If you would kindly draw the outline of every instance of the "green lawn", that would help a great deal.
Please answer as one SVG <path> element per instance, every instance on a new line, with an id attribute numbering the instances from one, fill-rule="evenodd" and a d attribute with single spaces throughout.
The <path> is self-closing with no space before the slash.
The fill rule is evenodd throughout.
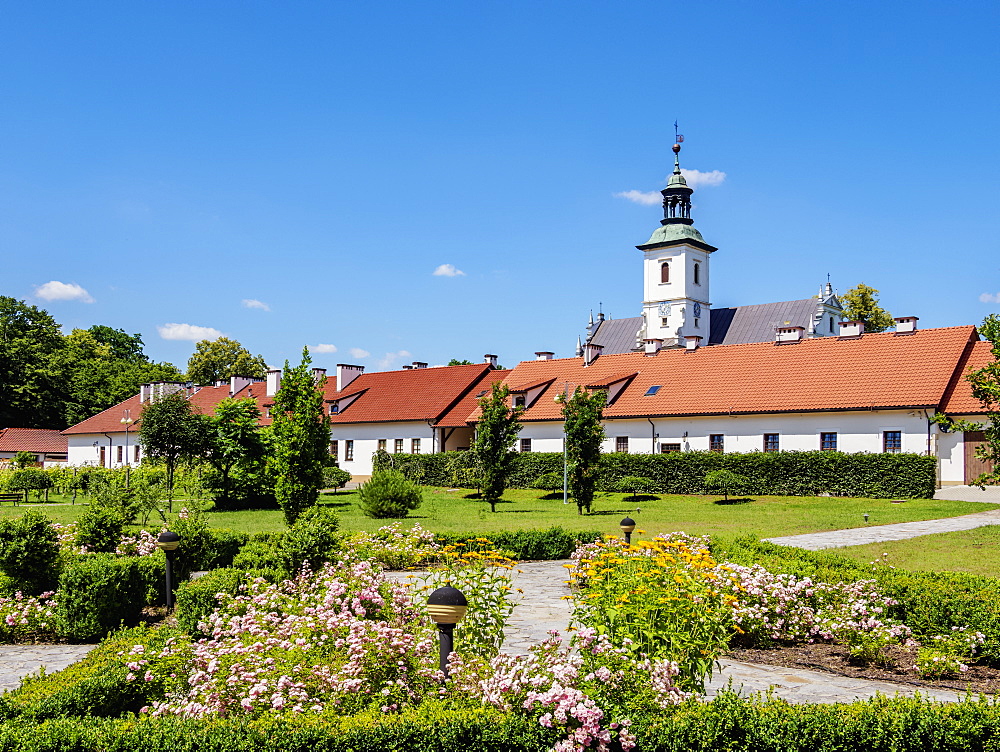
<path id="1" fill-rule="evenodd" d="M 984 511 L 999 505 L 942 500 L 912 500 L 896 505 L 887 500 L 763 496 L 744 503 L 721 503 L 718 496 L 682 496 L 640 497 L 639 502 L 619 493 L 597 498 L 592 515 L 577 515 L 575 504 L 563 505 L 561 499 L 540 499 L 544 492 L 532 490 L 508 490 L 495 515 L 484 502 L 466 497 L 469 491 L 425 488 L 424 503 L 403 524 L 418 523 L 429 530 L 444 532 L 477 532 L 544 527 L 559 525 L 570 530 L 601 530 L 617 534 L 619 520 L 627 514 L 636 519 L 645 536 L 680 530 L 694 534 L 753 534 L 763 537 L 815 532 L 864 526 L 863 513 L 870 513 L 868 525 L 874 525 L 948 517 Z M 283 517 L 277 509 L 230 512 L 210 512 L 210 526 L 250 532 L 284 529 Z M 355 491 L 344 491 L 322 495 L 321 503 L 339 513 L 344 531 L 373 530 L 392 521 L 367 519 L 358 512 Z M 86 507 L 79 499 L 77 504 L 31 505 L 57 522 L 73 521 Z M 0 517 L 20 515 L 26 507 L 0 507 Z M 178 501 L 173 508 L 178 509 L 186 502 Z"/>
<path id="2" fill-rule="evenodd" d="M 865 562 L 879 560 L 896 567 L 913 570 L 966 572 L 1000 578 L 1000 526 L 989 526 L 966 531 L 960 531 L 927 535 L 905 540 L 833 549 L 833 553 Z"/>

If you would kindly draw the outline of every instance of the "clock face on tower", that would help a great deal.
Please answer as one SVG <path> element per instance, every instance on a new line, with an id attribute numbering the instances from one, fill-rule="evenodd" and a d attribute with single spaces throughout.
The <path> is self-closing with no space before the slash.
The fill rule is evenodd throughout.
<path id="1" fill-rule="evenodd" d="M 696 318 L 701 317 L 701 306 L 699 302 L 695 302 L 693 308 L 693 313 Z"/>
<path id="2" fill-rule="evenodd" d="M 660 316 L 669 316 L 670 312 L 670 303 L 660 303 L 658 307 L 658 312 Z"/>

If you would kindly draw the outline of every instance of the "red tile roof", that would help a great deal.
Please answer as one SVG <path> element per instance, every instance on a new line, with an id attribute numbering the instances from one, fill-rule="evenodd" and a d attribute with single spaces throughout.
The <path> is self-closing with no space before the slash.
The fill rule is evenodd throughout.
<path id="1" fill-rule="evenodd" d="M 18 428 L 9 428 L 0 430 L 0 452 L 17 452 L 24 451 L 36 453 L 55 454 L 66 454 L 68 450 L 68 441 L 58 430 L 48 429 Z"/>
<path id="2" fill-rule="evenodd" d="M 329 417 L 333 425 L 366 422 L 425 421 L 437 421 L 451 410 L 491 369 L 487 364 L 468 365 L 404 370 L 361 374 L 341 392 L 336 392 L 336 377 L 328 377 L 324 397 L 328 401 L 355 394 L 362 389 L 366 391 L 335 415 Z"/>
<path id="3" fill-rule="evenodd" d="M 480 380 L 473 385 L 462 399 L 457 402 L 439 421 L 437 425 L 444 427 L 459 427 L 467 425 L 469 417 L 477 408 L 479 400 L 490 394 L 493 384 L 504 380 L 508 372 L 504 370 L 490 370 L 485 373 Z"/>
<path id="4" fill-rule="evenodd" d="M 952 382 L 947 391 L 942 401 L 941 412 L 953 416 L 986 413 L 985 408 L 981 402 L 972 396 L 971 386 L 966 378 L 969 371 L 981 369 L 995 360 L 992 351 L 992 343 L 987 341 L 973 343 L 968 349 L 963 358 L 959 363 Z"/>
<path id="5" fill-rule="evenodd" d="M 853 338 L 824 337 L 787 344 L 761 343 L 704 347 L 697 350 L 669 349 L 651 357 L 641 353 L 601 356 L 586 369 L 581 358 L 523 362 L 507 373 L 506 382 L 521 385 L 554 378 L 554 382 L 522 416 L 522 421 L 561 420 L 560 405 L 551 398 L 564 386 L 608 383 L 611 379 L 634 372 L 636 376 L 604 412 L 607 418 L 793 412 L 912 407 L 935 408 L 941 401 L 968 344 L 978 338 L 973 326 L 920 330 L 912 334 L 879 333 Z M 653 385 L 661 386 L 655 395 L 644 396 Z"/>
<path id="6" fill-rule="evenodd" d="M 143 406 L 138 394 L 126 400 L 62 431 L 62 435 L 83 434 L 94 434 L 123 432 L 126 428 L 121 422 L 125 409 L 130 410 L 130 415 L 134 422 L 129 430 L 137 430 Z M 203 414 L 210 414 L 221 401 L 229 397 L 229 383 L 219 386 L 200 387 L 189 399 L 194 409 Z M 264 387 L 263 381 L 250 385 L 239 392 L 236 397 L 246 396 L 250 387 Z"/>

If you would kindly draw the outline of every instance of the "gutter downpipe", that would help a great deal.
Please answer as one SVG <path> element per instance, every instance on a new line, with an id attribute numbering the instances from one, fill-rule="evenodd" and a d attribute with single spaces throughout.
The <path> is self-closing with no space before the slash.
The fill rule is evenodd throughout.
<path id="1" fill-rule="evenodd" d="M 655 425 L 651 419 L 647 417 L 647 421 L 651 424 L 651 453 L 656 455 L 656 439 L 659 437 L 655 430 Z"/>
<path id="2" fill-rule="evenodd" d="M 113 461 L 112 457 L 113 441 L 112 437 L 104 431 L 103 435 L 109 439 L 108 458 L 108 468 L 110 469 L 111 465 Z"/>
<path id="3" fill-rule="evenodd" d="M 922 411 L 927 422 L 927 449 L 926 451 L 928 456 L 932 456 L 932 419 L 928 416 L 926 408 Z M 942 488 L 941 481 L 941 457 L 935 454 L 936 484 L 936 488 Z"/>

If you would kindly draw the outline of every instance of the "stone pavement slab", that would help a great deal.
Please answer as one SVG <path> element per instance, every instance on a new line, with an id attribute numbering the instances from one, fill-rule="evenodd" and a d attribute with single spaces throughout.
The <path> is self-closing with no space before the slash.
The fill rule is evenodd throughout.
<path id="1" fill-rule="evenodd" d="M 70 645 L 66 644 L 24 645 L 0 645 L 0 691 L 6 691 L 18 688 L 23 677 L 37 674 L 43 666 L 47 675 L 62 670 L 86 656 L 97 645 L 89 644 Z"/>
<path id="2" fill-rule="evenodd" d="M 951 518 L 882 525 L 876 525 L 850 529 L 764 539 L 779 545 L 792 546 L 810 550 L 817 550 L 907 539 L 931 534 L 974 529 L 980 527 L 992 525 L 1000 525 L 1000 510 L 991 510 L 983 512 Z"/>
<path id="3" fill-rule="evenodd" d="M 1000 486 L 990 486 L 983 489 L 976 486 L 961 485 L 957 486 L 944 487 L 936 491 L 934 495 L 934 499 L 940 499 L 964 501 L 992 503 L 1000 504 Z"/>

